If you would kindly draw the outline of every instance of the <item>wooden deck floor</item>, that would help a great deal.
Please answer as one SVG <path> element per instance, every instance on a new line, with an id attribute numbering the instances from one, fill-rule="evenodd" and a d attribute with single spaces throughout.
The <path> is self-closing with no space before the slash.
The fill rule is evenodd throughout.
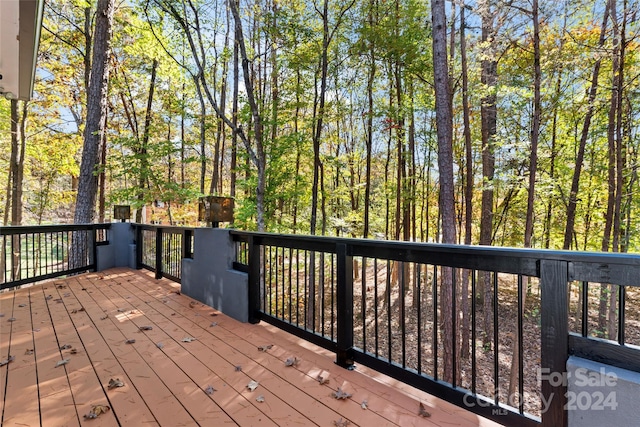
<path id="1" fill-rule="evenodd" d="M 337 425 L 388 426 L 495 426 L 492 422 L 367 369 L 346 370 L 334 365 L 332 354 L 268 325 L 253 325 L 240 323 L 179 293 L 179 285 L 164 279 L 157 282 L 148 272 L 113 268 L 105 272 L 77 276 L 0 294 L 0 361 L 12 355 L 14 360 L 0 368 L 1 426 L 196 426 L 240 425 L 244 426 L 305 425 L 332 426 Z M 111 409 L 93 419 L 85 419 L 95 405 L 106 405 Z M 345 400 L 337 400 L 331 395 L 339 388 L 353 395 Z M 110 379 L 118 379 L 124 383 L 123 387 L 109 389 Z M 297 366 L 286 367 L 284 361 L 292 356 L 299 359 Z M 418 415 L 420 402 L 431 415 L 427 419 Z M 253 392 L 246 387 L 252 380 L 260 383 Z M 258 346 L 273 345 L 265 352 L 259 351 Z M 318 375 L 329 379 L 320 385 Z M 56 367 L 63 359 L 69 362 Z M 153 329 L 141 331 L 147 325 Z"/>

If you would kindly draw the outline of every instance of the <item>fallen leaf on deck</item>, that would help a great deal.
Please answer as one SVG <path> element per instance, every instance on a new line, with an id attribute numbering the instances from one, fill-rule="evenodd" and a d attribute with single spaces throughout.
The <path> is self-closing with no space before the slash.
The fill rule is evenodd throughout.
<path id="1" fill-rule="evenodd" d="M 123 312 L 127 310 L 123 309 L 120 308 L 116 310 L 119 312 Z"/>
<path id="2" fill-rule="evenodd" d="M 422 402 L 420 402 L 419 406 L 419 410 L 418 415 L 425 418 L 430 417 L 431 415 L 426 409 Z"/>
<path id="3" fill-rule="evenodd" d="M 132 344 L 136 342 L 136 340 L 134 339 L 128 339 L 124 342 L 127 344 Z"/>
<path id="4" fill-rule="evenodd" d="M 88 289 L 86 288 L 81 288 L 82 291 L 86 291 Z"/>
<path id="5" fill-rule="evenodd" d="M 196 338 L 192 337 L 185 337 L 180 341 L 187 343 L 191 342 L 196 340 Z"/>
<path id="6" fill-rule="evenodd" d="M 340 400 L 345 400 L 351 397 L 352 396 L 351 394 L 344 391 L 339 387 L 338 387 L 337 391 L 333 392 L 332 395 L 335 399 Z"/>
<path id="7" fill-rule="evenodd" d="M 58 361 L 55 366 L 56 368 L 60 366 L 68 364 L 70 361 L 70 359 L 65 359 Z"/>
<path id="8" fill-rule="evenodd" d="M 141 326 L 138 328 L 142 331 L 146 331 L 151 330 L 154 328 L 151 326 Z"/>
<path id="9" fill-rule="evenodd" d="M 40 329 L 39 328 L 35 328 L 34 330 L 33 328 L 33 332 L 40 332 Z"/>
<path id="10" fill-rule="evenodd" d="M 25 354 L 26 355 L 32 355 L 34 354 L 34 350 L 32 349 L 26 349 Z"/>
<path id="11" fill-rule="evenodd" d="M 262 403 L 266 400 L 265 399 L 263 395 L 259 395 L 256 399 L 257 402 Z"/>
<path id="12" fill-rule="evenodd" d="M 297 366 L 299 364 L 299 360 L 295 357 L 291 357 L 287 359 L 286 359 L 284 363 L 285 363 L 285 366 L 289 367 L 293 366 Z"/>
<path id="13" fill-rule="evenodd" d="M 8 319 L 8 322 L 12 322 L 18 319 L 15 319 L 17 318 L 12 317 Z"/>
<path id="14" fill-rule="evenodd" d="M 165 300 L 162 300 L 163 303 L 167 303 L 169 301 Z"/>
<path id="15" fill-rule="evenodd" d="M 0 313 L 0 317 L 4 317 L 5 315 L 2 313 Z"/>
<path id="16" fill-rule="evenodd" d="M 250 391 L 254 391 L 259 385 L 259 382 L 253 380 L 248 383 L 247 387 Z"/>
<path id="17" fill-rule="evenodd" d="M 162 349 L 164 346 L 164 344 L 160 342 L 159 342 L 157 343 L 156 344 L 157 348 Z"/>
<path id="18" fill-rule="evenodd" d="M 367 400 L 363 400 L 361 404 L 361 408 L 365 410 L 368 409 L 368 404 Z"/>
<path id="19" fill-rule="evenodd" d="M 274 346 L 271 344 L 266 345 L 258 346 L 258 350 L 262 352 L 268 352 L 266 351 L 270 349 Z"/>
<path id="20" fill-rule="evenodd" d="M 65 293 L 64 292 L 63 297 L 69 297 L 70 295 L 70 293 Z"/>
<path id="21" fill-rule="evenodd" d="M 210 325 L 210 327 L 214 327 L 218 325 L 218 323 L 216 322 L 212 322 Z"/>
<path id="22" fill-rule="evenodd" d="M 112 390 L 111 389 L 120 387 L 124 387 L 125 384 L 118 378 L 114 379 L 110 379 L 108 386 L 108 389 Z"/>
<path id="23" fill-rule="evenodd" d="M 209 316 L 215 316 L 213 317 L 218 316 L 218 313 L 213 312 L 209 314 L 211 315 Z"/>
<path id="24" fill-rule="evenodd" d="M 20 304 L 17 306 L 21 308 L 26 307 L 26 304 Z"/>
<path id="25" fill-rule="evenodd" d="M 74 314 L 76 313 L 85 311 L 84 307 L 79 308 L 81 309 L 73 309 L 71 313 Z"/>
<path id="26" fill-rule="evenodd" d="M 110 407 L 106 405 L 94 405 L 89 413 L 84 415 L 84 418 L 89 419 L 94 419 L 98 417 L 100 415 L 110 410 Z"/>
<path id="27" fill-rule="evenodd" d="M 71 349 L 69 353 L 74 355 L 78 353 L 77 349 L 73 348 L 74 349 Z"/>
<path id="28" fill-rule="evenodd" d="M 51 295 L 49 295 L 45 297 L 45 300 L 49 300 L 53 299 L 53 296 Z"/>
<path id="29" fill-rule="evenodd" d="M 329 378 L 327 377 L 325 377 L 320 374 L 319 374 L 316 379 L 321 385 L 325 384 L 329 382 Z"/>
<path id="30" fill-rule="evenodd" d="M 106 315 L 102 317 L 101 316 L 100 320 L 106 320 L 108 317 L 108 315 Z"/>
<path id="31" fill-rule="evenodd" d="M 210 385 L 208 385 L 205 389 L 204 391 L 209 395 L 211 395 L 217 390 Z"/>
<path id="32" fill-rule="evenodd" d="M 195 301 L 191 301 L 189 304 L 190 309 L 191 308 L 193 308 L 198 304 Z"/>
<path id="33" fill-rule="evenodd" d="M 15 359 L 15 357 L 10 355 L 7 359 L 0 360 L 0 366 L 4 366 L 9 364 L 9 363 L 14 361 Z"/>
<path id="34" fill-rule="evenodd" d="M 58 284 L 56 287 L 59 289 L 63 289 L 67 287 L 66 286 L 62 284 Z"/>
<path id="35" fill-rule="evenodd" d="M 136 310 L 132 310 L 127 314 L 136 314 Z"/>
<path id="36" fill-rule="evenodd" d="M 62 350 L 71 349 L 72 347 L 72 346 L 68 344 L 65 344 L 59 347 L 61 348 L 58 349 Z"/>
<path id="37" fill-rule="evenodd" d="M 236 365 L 234 368 L 236 372 L 241 372 L 242 370 L 242 369 L 241 365 Z"/>
<path id="38" fill-rule="evenodd" d="M 340 418 L 340 419 L 336 421 L 334 420 L 333 422 L 336 427 L 347 427 L 350 423 L 350 421 L 342 418 Z"/>
<path id="39" fill-rule="evenodd" d="M 54 300 L 56 303 L 61 303 L 63 302 L 62 299 L 59 298 Z"/>

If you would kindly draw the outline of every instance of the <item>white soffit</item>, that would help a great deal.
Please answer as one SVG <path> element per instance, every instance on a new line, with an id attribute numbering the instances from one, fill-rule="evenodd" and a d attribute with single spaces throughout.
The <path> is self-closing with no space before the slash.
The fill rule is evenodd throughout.
<path id="1" fill-rule="evenodd" d="M 28 100 L 31 96 L 35 74 L 35 68 L 42 20 L 43 0 L 0 0 L 0 93 L 6 97 L 12 99 Z"/>

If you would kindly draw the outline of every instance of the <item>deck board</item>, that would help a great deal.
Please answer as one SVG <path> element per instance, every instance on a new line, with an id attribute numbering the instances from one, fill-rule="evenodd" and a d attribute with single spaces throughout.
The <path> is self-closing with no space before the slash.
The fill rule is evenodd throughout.
<path id="1" fill-rule="evenodd" d="M 0 294 L 0 358 L 15 354 L 16 360 L 0 369 L 0 401 L 3 426 L 34 425 L 79 426 L 165 426 L 226 425 L 250 426 L 305 425 L 330 426 L 342 418 L 354 426 L 496 426 L 492 422 L 365 368 L 348 371 L 335 365 L 333 354 L 266 324 L 253 325 L 240 323 L 179 293 L 179 285 L 165 279 L 156 281 L 149 272 L 126 269 L 112 269 L 104 272 L 79 275 Z M 113 409 L 93 420 L 83 419 L 94 404 L 107 404 Z M 350 399 L 337 401 L 331 394 L 339 387 L 353 395 Z M 126 386 L 108 390 L 110 378 L 120 378 Z M 429 418 L 418 417 L 418 406 L 422 402 L 431 414 Z M 294 367 L 285 367 L 284 360 L 295 356 L 300 362 Z M 246 386 L 252 379 L 259 382 L 258 388 L 251 392 Z M 56 362 L 64 358 L 71 359 L 67 365 L 55 367 Z M 274 345 L 267 352 L 258 351 L 258 345 Z M 319 374 L 330 379 L 325 385 L 316 381 Z M 64 344 L 70 344 L 77 353 L 59 349 Z M 141 332 L 139 326 L 152 326 L 152 330 Z M 195 337 L 196 341 L 182 342 L 184 337 Z M 211 395 L 206 392 L 208 385 L 216 389 Z M 132 344 L 124 343 L 129 337 L 137 341 Z M 257 402 L 257 396 L 264 396 L 264 402 Z M 9 317 L 16 317 L 16 322 L 8 322 Z M 33 354 L 25 354 L 26 349 L 33 349 Z"/>

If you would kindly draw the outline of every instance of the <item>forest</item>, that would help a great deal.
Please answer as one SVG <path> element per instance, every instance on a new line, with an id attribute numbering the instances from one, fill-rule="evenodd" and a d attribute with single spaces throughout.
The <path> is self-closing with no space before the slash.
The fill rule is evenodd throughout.
<path id="1" fill-rule="evenodd" d="M 107 66 L 106 114 L 96 156 L 97 199 L 90 216 L 95 222 L 111 221 L 112 205 L 131 204 L 135 220 L 142 221 L 142 207 L 164 204 L 170 223 L 197 226 L 197 199 L 208 194 L 235 197 L 235 228 L 285 233 L 595 251 L 640 252 L 640 187 L 637 180 L 640 143 L 640 16 L 637 0 L 496 0 L 433 2 L 414 0 L 99 0 L 49 0 L 45 6 L 34 93 L 30 102 L 0 100 L 0 211 L 3 225 L 73 223 L 90 97 L 90 86 L 100 2 L 111 4 L 113 16 Z"/>

